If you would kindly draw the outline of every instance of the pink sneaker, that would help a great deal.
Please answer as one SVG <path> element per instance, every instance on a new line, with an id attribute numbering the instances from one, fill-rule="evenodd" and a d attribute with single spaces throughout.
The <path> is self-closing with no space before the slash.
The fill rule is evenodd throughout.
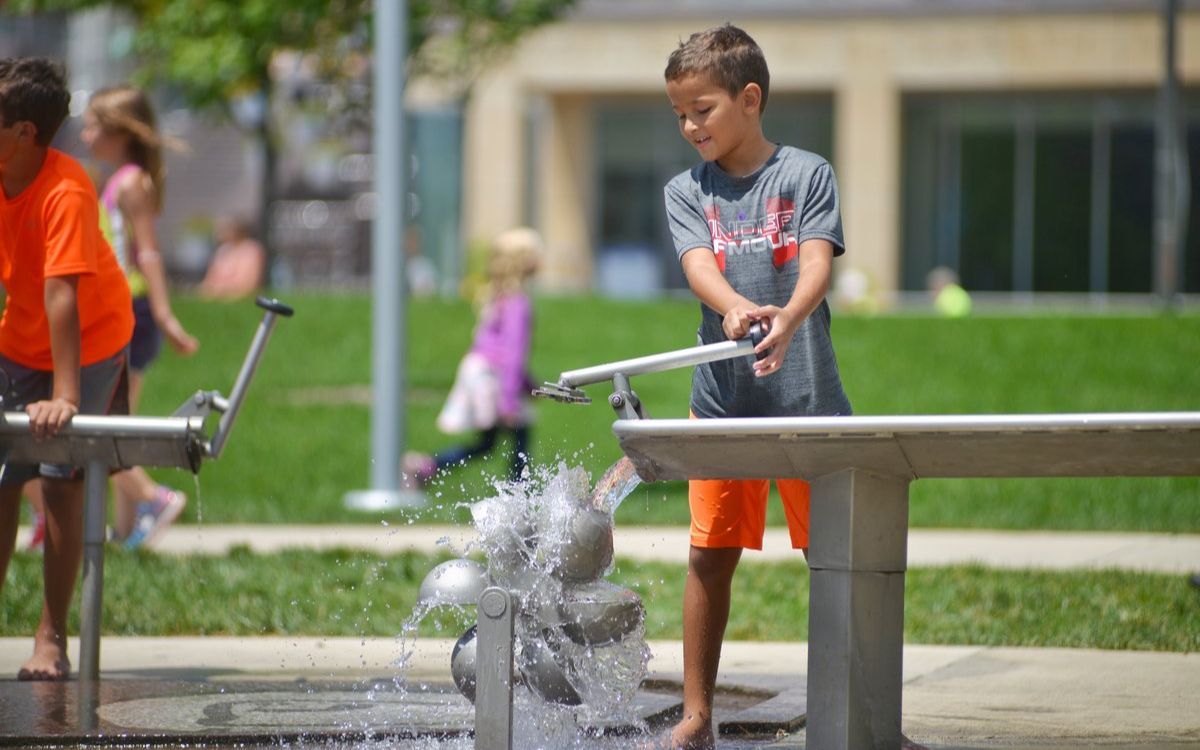
<path id="1" fill-rule="evenodd" d="M 155 500 L 139 503 L 136 521 L 132 530 L 125 540 L 125 548 L 135 549 L 144 545 L 149 546 L 161 532 L 173 523 L 185 507 L 187 499 L 184 493 L 160 484 L 156 490 Z"/>
<path id="2" fill-rule="evenodd" d="M 33 513 L 33 522 L 32 533 L 27 546 L 27 550 L 32 551 L 42 551 L 44 547 L 46 524 L 44 513 Z"/>
<path id="3" fill-rule="evenodd" d="M 437 471 L 437 463 L 431 455 L 415 452 L 407 452 L 404 457 L 402 463 L 402 483 L 405 489 L 418 489 L 426 484 L 433 478 Z"/>

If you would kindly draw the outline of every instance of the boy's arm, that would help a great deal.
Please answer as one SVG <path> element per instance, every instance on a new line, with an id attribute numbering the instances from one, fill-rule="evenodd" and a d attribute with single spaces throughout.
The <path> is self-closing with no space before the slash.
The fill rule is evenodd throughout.
<path id="1" fill-rule="evenodd" d="M 772 305 L 757 307 L 747 313 L 751 319 L 765 322 L 766 335 L 756 348 L 756 352 L 771 351 L 765 358 L 754 363 L 755 375 L 761 377 L 775 372 L 781 367 L 787 350 L 796 331 L 825 297 L 829 287 L 834 246 L 830 241 L 822 239 L 809 239 L 800 244 L 798 250 L 799 274 L 795 290 L 786 305 L 782 308 Z"/>
<path id="2" fill-rule="evenodd" d="M 753 321 L 752 312 L 759 309 L 758 305 L 739 294 L 732 288 L 720 270 L 713 252 L 705 247 L 698 247 L 684 253 L 681 259 L 682 268 L 690 288 L 700 301 L 723 317 L 723 329 L 728 339 L 735 340 L 746 336 Z"/>
<path id="3" fill-rule="evenodd" d="M 36 438 L 53 436 L 78 412 L 80 400 L 80 325 L 77 302 L 78 275 L 46 277 L 44 287 L 44 302 L 49 326 L 51 350 L 54 365 L 53 374 L 53 391 L 50 399 L 29 404 L 26 408 L 30 418 L 32 435 Z"/>

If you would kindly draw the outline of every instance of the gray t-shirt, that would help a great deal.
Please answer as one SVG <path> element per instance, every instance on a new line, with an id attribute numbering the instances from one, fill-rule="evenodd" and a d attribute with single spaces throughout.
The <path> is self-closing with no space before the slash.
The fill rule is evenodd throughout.
<path id="1" fill-rule="evenodd" d="M 784 306 L 795 291 L 799 273 L 798 244 L 815 237 L 832 242 L 837 256 L 845 252 L 836 182 L 832 169 L 822 157 L 793 147 L 781 146 L 759 170 L 745 177 L 732 177 L 713 162 L 704 162 L 673 178 L 664 189 L 668 219 L 678 257 L 698 247 L 712 250 L 725 277 L 735 291 L 757 304 Z M 694 370 L 691 403 L 692 412 L 700 418 L 850 415 L 851 408 L 842 386 L 830 335 L 830 311 L 824 299 L 796 332 L 780 371 L 758 379 L 753 375 L 751 356 L 700 365 Z M 725 341 L 721 316 L 702 303 L 698 339 L 701 345 Z"/>

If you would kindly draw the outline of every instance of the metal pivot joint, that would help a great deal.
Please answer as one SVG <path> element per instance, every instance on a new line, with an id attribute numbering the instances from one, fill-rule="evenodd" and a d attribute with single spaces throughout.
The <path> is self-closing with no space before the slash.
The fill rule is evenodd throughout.
<path id="1" fill-rule="evenodd" d="M 614 391 L 609 397 L 609 403 L 616 413 L 618 419 L 647 419 L 646 415 L 639 397 L 632 389 L 630 382 L 627 376 L 622 373 L 615 373 L 612 380 Z"/>

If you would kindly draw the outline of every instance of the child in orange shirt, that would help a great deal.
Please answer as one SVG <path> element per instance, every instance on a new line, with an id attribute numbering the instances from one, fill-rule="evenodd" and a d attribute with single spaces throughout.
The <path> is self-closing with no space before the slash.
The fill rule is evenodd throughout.
<path id="1" fill-rule="evenodd" d="M 100 229 L 97 196 L 89 176 L 76 161 L 48 145 L 67 114 L 70 96 L 61 66 L 42 58 L 0 59 L 0 282 L 8 293 L 0 324 L 0 365 L 10 384 L 4 395 L 4 410 L 25 409 L 35 437 L 53 436 L 78 413 L 127 413 L 127 350 L 133 327 L 132 303 L 125 277 Z M 18 672 L 18 679 L 60 680 L 68 677 L 67 618 L 81 562 L 84 491 L 80 467 L 7 463 L 0 467 L 0 585 L 15 545 L 21 487 L 28 478 L 42 477 L 46 516 L 43 613 L 35 637 L 33 655 Z"/>

